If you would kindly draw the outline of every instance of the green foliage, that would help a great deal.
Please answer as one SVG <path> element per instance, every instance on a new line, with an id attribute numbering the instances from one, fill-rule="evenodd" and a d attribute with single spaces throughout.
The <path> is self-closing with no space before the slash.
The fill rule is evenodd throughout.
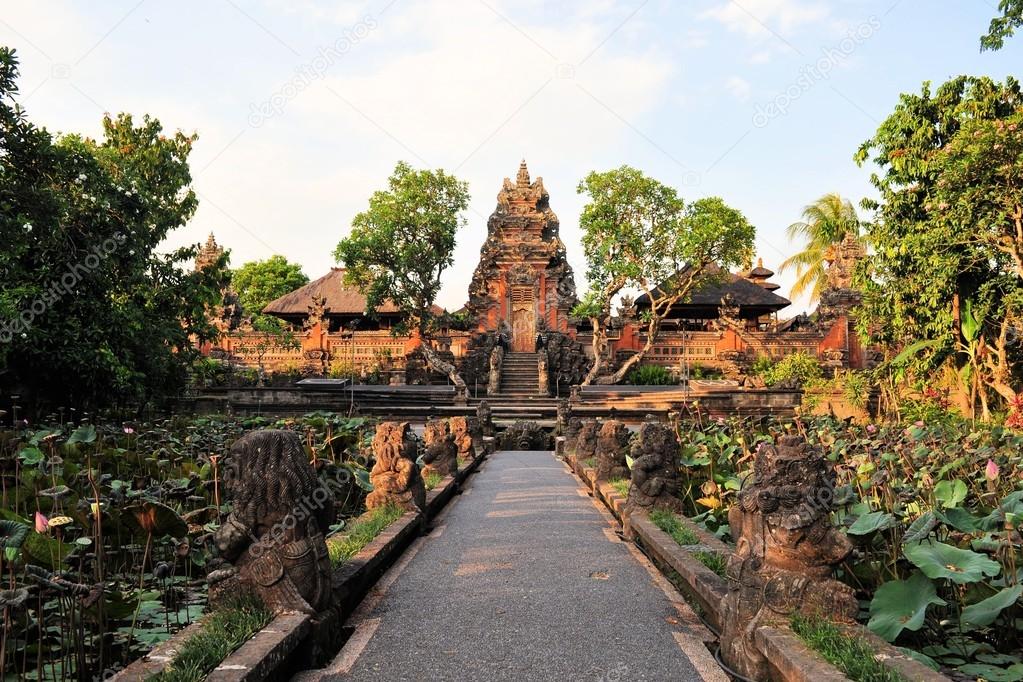
<path id="1" fill-rule="evenodd" d="M 843 241 L 848 234 L 858 238 L 862 224 L 851 202 L 834 193 L 828 193 L 803 209 L 803 221 L 794 223 L 788 227 L 789 239 L 803 238 L 806 242 L 804 250 L 784 260 L 778 269 L 782 272 L 792 268 L 796 269 L 797 279 L 790 292 L 793 299 L 809 292 L 811 300 L 817 300 L 827 285 L 826 256 L 829 250 Z"/>
<path id="2" fill-rule="evenodd" d="M 831 622 L 823 619 L 797 615 L 792 617 L 791 623 L 793 631 L 813 650 L 855 682 L 905 682 L 905 678 L 896 671 L 875 658 L 874 648 L 867 641 L 850 635 Z"/>
<path id="3" fill-rule="evenodd" d="M 981 50 L 998 50 L 1002 48 L 1006 39 L 1014 35 L 1016 29 L 1023 26 L 1023 0 L 1000 0 L 998 10 L 1002 13 L 991 20 L 988 33 L 981 37 Z"/>
<path id="4" fill-rule="evenodd" d="M 195 343 L 214 337 L 217 331 L 206 321 L 205 310 L 218 301 L 227 275 L 221 262 L 197 272 L 189 267 L 199 245 L 160 253 L 159 246 L 194 214 L 198 202 L 190 186 L 189 156 L 196 137 L 179 133 L 167 135 L 158 120 L 146 116 L 138 123 L 130 115 L 104 116 L 99 141 L 72 134 L 57 138 L 30 123 L 16 101 L 17 61 L 13 50 L 0 48 L 0 205 L 0 237 L 4 244 L 0 262 L 5 284 L 0 291 L 0 371 L 8 385 L 27 387 L 38 401 L 52 405 L 101 406 L 122 403 L 143 403 L 183 388 L 190 363 L 198 354 Z"/>
<path id="5" fill-rule="evenodd" d="M 767 385 L 772 386 L 784 382 L 792 382 L 799 386 L 810 387 L 819 382 L 823 379 L 823 370 L 818 359 L 804 352 L 798 352 L 786 356 L 764 371 L 761 375 Z"/>
<path id="6" fill-rule="evenodd" d="M 693 553 L 693 557 L 718 576 L 724 578 L 727 574 L 727 566 L 728 560 L 727 555 L 719 552 L 698 551 Z"/>
<path id="7" fill-rule="evenodd" d="M 609 482 L 612 488 L 620 495 L 627 498 L 630 485 L 630 481 L 626 479 L 614 479 Z"/>
<path id="8" fill-rule="evenodd" d="M 431 472 L 423 477 L 426 490 L 429 491 L 435 489 L 443 479 L 443 476 L 436 472 Z"/>
<path id="9" fill-rule="evenodd" d="M 441 287 L 441 274 L 452 264 L 457 230 L 465 221 L 460 215 L 468 206 L 468 184 L 441 170 L 415 170 L 405 162 L 399 162 L 388 180 L 388 189 L 374 192 L 369 201 L 369 209 L 354 216 L 351 233 L 338 244 L 333 256 L 346 267 L 346 281 L 359 287 L 367 297 L 367 314 L 373 316 L 380 305 L 389 299 L 408 317 L 408 323 L 402 331 L 408 331 L 408 326 L 422 334 L 427 333 L 433 320 L 432 306 Z"/>
<path id="10" fill-rule="evenodd" d="M 656 509 L 649 513 L 650 519 L 658 528 L 667 533 L 680 545 L 695 545 L 700 544 L 699 536 L 680 521 L 676 514 L 670 511 L 662 509 Z"/>
<path id="11" fill-rule="evenodd" d="M 908 580 L 894 580 L 885 583 L 878 588 L 870 605 L 870 619 L 868 626 L 872 631 L 888 641 L 894 641 L 904 629 L 916 631 L 923 626 L 927 607 L 933 605 L 945 605 L 945 601 L 937 596 L 935 586 L 926 576 L 916 571 Z"/>
<path id="12" fill-rule="evenodd" d="M 231 285 L 237 295 L 244 315 L 256 318 L 262 316 L 262 309 L 274 300 L 308 283 L 309 279 L 302 270 L 301 265 L 289 262 L 284 256 L 274 255 L 265 260 L 248 262 L 231 272 Z"/>
<path id="13" fill-rule="evenodd" d="M 674 385 L 678 383 L 671 371 L 664 367 L 659 365 L 641 365 L 630 371 L 626 378 L 627 383 L 633 385 Z"/>
<path id="14" fill-rule="evenodd" d="M 403 515 L 403 511 L 395 505 L 386 505 L 367 512 L 346 527 L 342 535 L 328 539 L 328 549 L 332 565 L 336 568 L 342 565 L 354 556 L 383 530 Z"/>
<path id="15" fill-rule="evenodd" d="M 900 355 L 901 367 L 893 360 L 894 381 L 909 375 L 925 377 L 944 364 L 954 369 L 964 392 L 987 413 L 988 393 L 993 392 L 1011 403 L 1021 382 L 1017 372 L 1022 352 L 1016 340 L 1023 318 L 1023 233 L 1018 231 L 1018 212 L 1023 204 L 1023 98 L 1018 81 L 1010 77 L 1002 84 L 986 78 L 960 76 L 933 90 L 926 83 L 919 94 L 903 94 L 899 105 L 857 153 L 857 162 L 873 161 L 881 169 L 871 176 L 881 198 L 864 204 L 879 216 L 866 230 L 873 252 L 864 266 L 872 277 L 864 283 L 864 302 L 858 320 L 861 334 L 898 348 L 913 339 L 917 353 Z"/>
<path id="16" fill-rule="evenodd" d="M 187 639 L 178 650 L 167 670 L 150 678 L 154 682 L 199 682 L 229 655 L 247 641 L 256 633 L 271 622 L 272 614 L 262 603 L 254 598 L 237 600 L 207 615 L 203 620 L 201 631 Z"/>

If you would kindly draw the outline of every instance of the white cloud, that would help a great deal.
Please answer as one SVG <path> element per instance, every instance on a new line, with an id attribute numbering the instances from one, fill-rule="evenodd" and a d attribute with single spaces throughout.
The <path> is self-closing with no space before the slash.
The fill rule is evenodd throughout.
<path id="1" fill-rule="evenodd" d="M 780 31 L 783 35 L 804 25 L 816 23 L 830 16 L 828 8 L 821 3 L 804 0 L 729 0 L 704 12 L 701 16 L 718 21 L 731 31 L 741 33 L 751 37 L 761 37 L 774 31 Z"/>
<path id="2" fill-rule="evenodd" d="M 739 76 L 733 75 L 728 78 L 725 83 L 726 90 L 736 99 L 741 102 L 745 102 L 749 100 L 751 92 L 751 84 L 746 80 Z"/>

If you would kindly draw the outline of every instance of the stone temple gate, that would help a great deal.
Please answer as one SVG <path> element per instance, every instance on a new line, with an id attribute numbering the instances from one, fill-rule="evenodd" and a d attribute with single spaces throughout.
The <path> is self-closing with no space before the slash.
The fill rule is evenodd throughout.
<path id="1" fill-rule="evenodd" d="M 495 331 L 506 321 L 512 330 L 511 351 L 533 352 L 537 331 L 548 330 L 565 333 L 569 331 L 569 312 L 577 301 L 573 272 L 566 259 L 565 247 L 559 236 L 559 220 L 549 205 L 549 196 L 540 177 L 531 182 L 526 163 L 522 160 L 514 183 L 506 177 L 498 196 L 498 204 L 487 223 L 488 235 L 481 249 L 481 257 L 470 286 L 467 310 L 478 322 L 478 332 Z"/>

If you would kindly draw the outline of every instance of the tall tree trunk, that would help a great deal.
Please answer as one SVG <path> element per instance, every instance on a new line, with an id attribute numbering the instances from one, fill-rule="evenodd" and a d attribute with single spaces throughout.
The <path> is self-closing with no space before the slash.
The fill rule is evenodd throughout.
<path id="1" fill-rule="evenodd" d="M 616 384 L 622 380 L 632 368 L 641 362 L 650 352 L 656 340 L 657 335 L 659 331 L 661 320 L 661 316 L 652 313 L 647 329 L 647 340 L 643 348 L 626 360 L 619 369 L 609 377 L 609 383 Z"/>
<path id="2" fill-rule="evenodd" d="M 599 376 L 603 367 L 603 361 L 607 346 L 607 338 L 604 328 L 603 322 L 596 317 L 589 318 L 593 328 L 592 341 L 592 346 L 594 358 L 592 366 L 580 386 L 587 386 L 592 385 Z"/>

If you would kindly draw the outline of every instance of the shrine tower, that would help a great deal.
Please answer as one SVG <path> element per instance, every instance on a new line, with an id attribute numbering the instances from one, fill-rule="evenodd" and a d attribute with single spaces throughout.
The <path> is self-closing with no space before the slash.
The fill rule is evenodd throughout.
<path id="1" fill-rule="evenodd" d="M 467 311 L 477 319 L 478 331 L 496 331 L 504 320 L 512 327 L 512 351 L 533 352 L 537 331 L 543 329 L 567 333 L 569 312 L 577 302 L 573 272 L 567 261 L 565 246 L 560 239 L 558 218 L 549 206 L 549 196 L 540 177 L 532 182 L 524 159 L 520 165 L 515 181 L 505 178 L 497 199 L 497 207 L 487 222 L 488 236 L 481 249 L 481 256 L 470 286 Z"/>

